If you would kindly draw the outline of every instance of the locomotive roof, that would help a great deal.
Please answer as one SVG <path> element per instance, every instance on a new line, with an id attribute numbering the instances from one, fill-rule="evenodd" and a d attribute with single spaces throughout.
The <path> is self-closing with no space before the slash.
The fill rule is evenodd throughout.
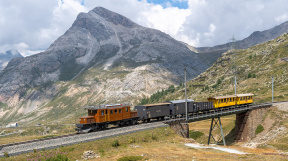
<path id="1" fill-rule="evenodd" d="M 170 101 L 166 101 L 168 102 L 173 103 L 185 103 L 185 100 L 174 100 Z M 187 99 L 187 102 L 193 102 L 195 101 L 191 99 Z"/>
<path id="2" fill-rule="evenodd" d="M 157 106 L 166 105 L 170 105 L 172 103 L 156 103 L 158 104 L 153 104 L 139 105 L 140 106 L 144 106 L 148 107 L 153 106 Z"/>
<path id="3" fill-rule="evenodd" d="M 92 110 L 104 109 L 113 108 L 117 108 L 130 106 L 131 105 L 127 103 L 119 104 L 121 103 L 117 104 L 113 104 L 101 105 L 89 106 L 83 107 L 81 108 Z"/>

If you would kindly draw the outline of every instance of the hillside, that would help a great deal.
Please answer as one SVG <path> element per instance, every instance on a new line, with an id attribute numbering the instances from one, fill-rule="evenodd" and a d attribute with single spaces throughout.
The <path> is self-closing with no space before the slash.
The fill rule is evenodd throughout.
<path id="1" fill-rule="evenodd" d="M 206 101 L 206 98 L 210 96 L 234 94 L 234 71 L 236 71 L 237 81 L 237 93 L 254 93 L 255 97 L 254 98 L 255 102 L 267 102 L 271 101 L 272 91 L 271 87 L 272 83 L 271 77 L 274 76 L 274 101 L 287 100 L 288 92 L 288 72 L 287 68 L 288 58 L 288 35 L 284 34 L 277 38 L 268 42 L 251 47 L 247 49 L 231 50 L 223 54 L 211 67 L 188 83 L 188 98 L 198 101 Z M 159 102 L 172 99 L 183 99 L 184 97 L 183 87 L 177 91 L 161 98 Z"/>

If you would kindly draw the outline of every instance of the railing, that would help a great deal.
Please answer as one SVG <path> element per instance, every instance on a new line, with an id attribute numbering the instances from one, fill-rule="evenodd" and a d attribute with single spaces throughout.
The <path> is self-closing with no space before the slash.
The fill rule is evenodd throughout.
<path id="1" fill-rule="evenodd" d="M 212 110 L 199 112 L 195 113 L 190 113 L 188 119 L 189 122 L 193 122 L 203 120 L 212 118 L 217 117 L 223 116 L 230 115 L 243 112 L 246 111 L 257 108 L 260 108 L 272 106 L 272 103 L 262 103 L 264 104 L 259 104 L 255 105 L 251 104 L 249 105 L 235 106 L 231 106 L 223 108 L 216 108 Z M 165 123 L 167 123 L 175 121 L 181 121 L 185 120 L 185 119 L 184 115 L 182 118 L 171 119 L 169 120 L 165 120 Z"/>

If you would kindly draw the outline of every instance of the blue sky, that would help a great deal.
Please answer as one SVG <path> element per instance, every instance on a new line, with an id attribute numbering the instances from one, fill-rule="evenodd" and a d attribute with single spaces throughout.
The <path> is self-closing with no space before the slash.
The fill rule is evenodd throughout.
<path id="1" fill-rule="evenodd" d="M 180 9 L 187 9 L 188 7 L 188 1 L 184 0 L 147 0 L 148 3 L 158 4 L 162 6 L 164 8 L 170 7 L 173 6 L 171 7 L 176 7 Z"/>

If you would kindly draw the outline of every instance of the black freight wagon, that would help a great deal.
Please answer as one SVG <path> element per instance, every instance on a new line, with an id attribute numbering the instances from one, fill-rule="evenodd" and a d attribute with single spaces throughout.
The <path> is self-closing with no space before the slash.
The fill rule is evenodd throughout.
<path id="1" fill-rule="evenodd" d="M 185 101 L 186 100 L 174 100 L 172 101 L 168 101 L 168 103 L 172 103 L 170 105 L 170 113 L 172 117 L 177 117 L 179 115 L 184 115 L 186 114 Z M 193 104 L 194 100 L 190 99 L 187 99 L 187 105 L 188 111 L 189 111 L 193 110 Z"/>
<path id="2" fill-rule="evenodd" d="M 160 103 L 156 104 L 151 104 L 135 106 L 136 111 L 137 109 L 137 114 L 139 118 L 139 120 L 146 121 L 150 121 L 150 119 L 155 119 L 159 120 L 164 119 L 165 115 L 166 116 L 170 117 L 170 111 L 169 107 L 170 103 Z"/>
<path id="3" fill-rule="evenodd" d="M 194 102 L 193 105 L 193 111 L 189 111 L 189 112 L 193 112 L 206 111 L 213 109 L 214 109 L 213 102 L 214 101 L 209 101 L 211 102 Z"/>

